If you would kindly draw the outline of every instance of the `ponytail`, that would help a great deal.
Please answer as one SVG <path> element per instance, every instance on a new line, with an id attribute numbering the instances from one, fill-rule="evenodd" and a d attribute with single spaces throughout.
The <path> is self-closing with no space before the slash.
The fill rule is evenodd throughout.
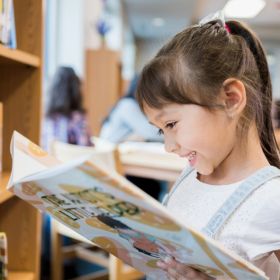
<path id="1" fill-rule="evenodd" d="M 271 113 L 272 101 L 272 88 L 268 65 L 263 48 L 261 44 L 256 35 L 249 30 L 239 22 L 233 21 L 228 21 L 226 24 L 230 30 L 230 34 L 240 36 L 244 39 L 255 59 L 256 64 L 258 68 L 259 73 L 262 85 L 261 89 L 262 115 L 260 119 L 262 119 L 262 124 L 256 120 L 257 124 L 258 132 L 260 139 L 262 148 L 264 153 L 270 164 L 279 168 L 280 168 L 279 152 L 279 148 L 276 141 L 272 123 Z"/>

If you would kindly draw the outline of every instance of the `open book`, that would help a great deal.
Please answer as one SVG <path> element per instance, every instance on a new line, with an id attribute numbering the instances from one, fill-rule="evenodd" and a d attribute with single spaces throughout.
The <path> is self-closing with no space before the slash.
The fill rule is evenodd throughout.
<path id="1" fill-rule="evenodd" d="M 225 248 L 217 242 L 203 235 L 184 224 L 169 213 L 165 207 L 128 181 L 121 175 L 105 169 L 94 163 L 94 158 L 83 158 L 65 163 L 61 163 L 19 133 L 15 132 L 11 144 L 11 149 L 13 160 L 12 172 L 8 187 L 19 197 L 40 210 L 49 214 L 55 219 L 130 265 L 154 279 L 167 279 L 165 272 L 157 266 L 157 261 L 171 255 L 180 262 L 202 271 L 212 277 L 226 279 L 267 279 L 262 271 Z"/>

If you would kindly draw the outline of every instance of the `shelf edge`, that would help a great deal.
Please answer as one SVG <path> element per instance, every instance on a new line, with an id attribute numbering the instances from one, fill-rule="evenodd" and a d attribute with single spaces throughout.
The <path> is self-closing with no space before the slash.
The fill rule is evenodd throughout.
<path id="1" fill-rule="evenodd" d="M 8 183 L 10 175 L 10 172 L 1 172 L 0 175 L 0 204 L 13 197 L 14 195 L 14 194 L 6 189 L 6 187 Z"/>
<path id="2" fill-rule="evenodd" d="M 19 50 L 15 49 L 11 49 L 0 44 L 0 57 L 6 58 L 12 62 L 15 62 L 24 64 L 35 67 L 39 67 L 40 65 L 40 59 L 38 56 Z"/>

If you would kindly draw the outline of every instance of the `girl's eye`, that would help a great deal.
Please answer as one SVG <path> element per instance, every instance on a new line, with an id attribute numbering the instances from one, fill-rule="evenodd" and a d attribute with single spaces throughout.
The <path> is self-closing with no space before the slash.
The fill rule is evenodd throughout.
<path id="1" fill-rule="evenodd" d="M 161 129 L 158 130 L 158 135 L 160 135 L 164 134 L 163 130 Z"/>
<path id="2" fill-rule="evenodd" d="M 165 127 L 166 129 L 170 129 L 174 128 L 177 122 L 172 122 L 165 125 Z M 163 130 L 161 129 L 159 129 L 158 132 L 159 136 L 160 135 L 164 134 Z"/>
<path id="3" fill-rule="evenodd" d="M 167 123 L 165 127 L 169 129 L 170 129 L 174 128 L 177 122 L 170 122 L 172 123 Z"/>

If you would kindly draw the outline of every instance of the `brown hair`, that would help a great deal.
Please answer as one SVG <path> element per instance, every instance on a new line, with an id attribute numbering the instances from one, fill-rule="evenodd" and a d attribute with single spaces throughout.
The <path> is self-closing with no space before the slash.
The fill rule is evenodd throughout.
<path id="1" fill-rule="evenodd" d="M 144 68 L 141 74 L 136 97 L 143 111 L 144 105 L 159 109 L 170 103 L 185 104 L 197 104 L 211 110 L 221 108 L 217 103 L 218 94 L 222 87 L 224 81 L 229 78 L 235 78 L 243 82 L 247 95 L 247 104 L 237 126 L 240 139 L 246 136 L 251 123 L 255 121 L 263 150 L 270 164 L 280 168 L 280 163 L 277 144 L 274 135 L 271 116 L 272 90 L 270 76 L 267 62 L 263 48 L 257 36 L 245 25 L 237 21 L 227 21 L 227 30 L 219 19 L 204 24 L 190 27 L 179 33 L 159 51 L 157 55 Z"/>

